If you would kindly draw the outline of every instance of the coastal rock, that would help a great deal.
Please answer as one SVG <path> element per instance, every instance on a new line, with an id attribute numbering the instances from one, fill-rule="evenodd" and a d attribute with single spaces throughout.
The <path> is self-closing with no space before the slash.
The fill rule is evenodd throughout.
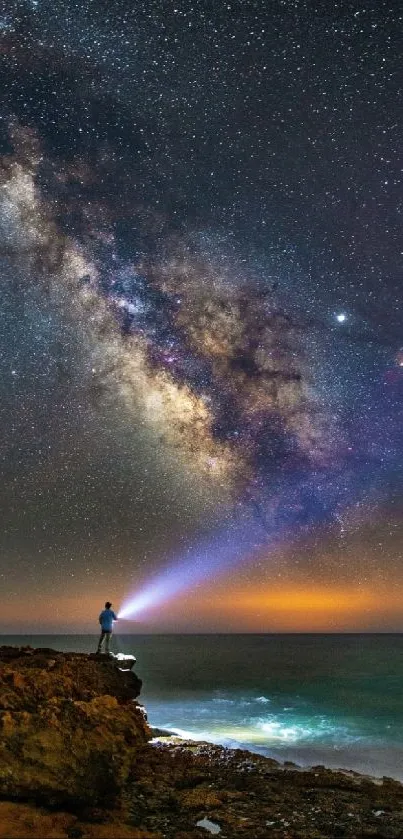
<path id="1" fill-rule="evenodd" d="M 34 649 L 30 647 L 0 647 L 0 710 L 35 710 L 41 703 L 55 697 L 76 700 L 88 701 L 92 698 L 102 695 L 111 695 L 120 701 L 136 699 L 140 695 L 142 682 L 131 670 L 123 669 L 115 658 L 103 655 L 74 653 L 63 653 L 50 649 Z"/>
<path id="2" fill-rule="evenodd" d="M 207 743 L 186 741 L 151 731 L 136 700 L 142 684 L 135 674 L 111 658 L 25 648 L 0 648 L 0 839 L 146 839 L 203 839 L 214 834 L 223 839 L 386 839 L 403 839 L 403 785 L 387 777 L 376 781 L 353 772 L 331 771 L 320 765 L 306 771 L 290 763 L 283 766 L 276 761 L 242 750 L 231 750 Z"/>
<path id="3" fill-rule="evenodd" d="M 206 839 L 206 821 L 219 827 L 220 839 L 359 839 L 403 839 L 403 784 L 386 778 L 378 781 L 359 775 L 319 767 L 304 770 L 299 767 L 284 767 L 275 761 L 243 750 L 232 750 L 210 744 L 184 741 L 180 744 L 175 736 L 171 742 L 167 738 L 146 747 L 141 764 L 137 764 L 134 771 L 131 804 L 132 819 L 140 826 L 161 832 L 165 839 Z"/>
<path id="4" fill-rule="evenodd" d="M 113 807 L 122 795 L 135 762 L 137 749 L 148 741 L 150 733 L 142 708 L 134 701 L 141 691 L 141 682 L 133 672 L 120 670 L 117 663 L 108 657 L 21 648 L 0 648 L 0 796 L 16 799 L 32 799 L 52 806 L 83 807 L 90 805 Z"/>

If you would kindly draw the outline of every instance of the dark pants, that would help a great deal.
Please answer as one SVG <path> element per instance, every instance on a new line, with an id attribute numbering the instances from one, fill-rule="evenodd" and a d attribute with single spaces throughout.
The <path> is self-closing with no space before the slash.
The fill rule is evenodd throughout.
<path id="1" fill-rule="evenodd" d="M 110 649 L 110 640 L 112 635 L 112 631 L 107 631 L 102 629 L 98 645 L 97 652 L 100 653 L 102 649 L 103 643 L 105 640 L 105 653 L 109 655 Z"/>

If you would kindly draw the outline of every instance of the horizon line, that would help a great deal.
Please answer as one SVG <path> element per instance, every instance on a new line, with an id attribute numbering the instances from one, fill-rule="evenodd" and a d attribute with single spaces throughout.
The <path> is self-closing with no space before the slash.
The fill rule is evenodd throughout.
<path id="1" fill-rule="evenodd" d="M 363 630 L 329 631 L 280 631 L 258 632 L 233 632 L 229 631 L 211 632 L 188 632 L 174 631 L 167 632 L 163 631 L 157 632 L 125 632 L 113 633 L 113 637 L 116 639 L 120 637 L 143 636 L 217 636 L 284 636 L 284 635 L 295 636 L 318 635 L 316 636 L 331 635 L 337 636 L 356 635 L 403 635 L 403 629 L 399 630 Z M 75 637 L 79 636 L 94 637 L 98 637 L 99 633 L 81 632 L 44 632 L 31 633 L 27 632 L 10 632 L 0 633 L 0 638 L 15 637 L 51 637 L 68 636 Z"/>

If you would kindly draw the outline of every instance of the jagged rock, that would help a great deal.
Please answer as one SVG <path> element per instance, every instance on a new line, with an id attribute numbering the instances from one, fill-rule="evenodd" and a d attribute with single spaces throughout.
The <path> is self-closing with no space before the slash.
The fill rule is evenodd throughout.
<path id="1" fill-rule="evenodd" d="M 389 779 L 375 782 L 368 777 L 316 767 L 314 771 L 297 768 L 285 768 L 275 761 L 243 750 L 231 750 L 209 744 L 184 741 L 180 744 L 177 737 L 145 747 L 142 761 L 136 765 L 133 776 L 132 809 L 138 826 L 160 831 L 166 839 L 200 839 L 209 835 L 199 822 L 206 819 L 220 827 L 220 839 L 339 839 L 403 839 L 403 785 Z"/>
<path id="2" fill-rule="evenodd" d="M 89 655 L 77 653 L 63 653 L 49 649 L 43 649 L 0 647 L 0 710 L 32 710 L 37 708 L 40 703 L 54 697 L 86 701 L 101 695 L 110 695 L 116 697 L 119 701 L 136 699 L 141 691 L 142 682 L 131 670 L 121 669 L 118 661 L 107 656 Z"/>
<path id="3" fill-rule="evenodd" d="M 140 694 L 141 682 L 131 670 L 121 671 L 117 663 L 108 657 L 23 648 L 0 648 L 0 796 L 12 798 L 32 798 L 52 805 L 82 807 L 89 805 L 114 806 L 123 793 L 136 758 L 136 750 L 145 744 L 151 735 L 142 708 L 133 700 Z"/>

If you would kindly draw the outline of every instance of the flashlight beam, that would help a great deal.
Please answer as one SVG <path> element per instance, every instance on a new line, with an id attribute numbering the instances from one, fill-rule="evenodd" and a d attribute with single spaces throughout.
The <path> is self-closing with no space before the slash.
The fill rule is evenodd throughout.
<path id="1" fill-rule="evenodd" d="M 185 556 L 156 576 L 153 581 L 132 598 L 124 603 L 119 613 L 119 619 L 129 619 L 136 616 L 140 613 L 156 607 L 175 596 L 198 585 L 210 576 L 221 574 L 229 568 L 240 563 L 246 555 L 259 550 L 268 539 L 268 531 L 266 526 L 260 521 L 260 528 L 256 529 L 256 517 L 247 516 L 247 520 L 230 529 L 216 531 L 214 535 L 203 543 L 189 550 Z"/>

